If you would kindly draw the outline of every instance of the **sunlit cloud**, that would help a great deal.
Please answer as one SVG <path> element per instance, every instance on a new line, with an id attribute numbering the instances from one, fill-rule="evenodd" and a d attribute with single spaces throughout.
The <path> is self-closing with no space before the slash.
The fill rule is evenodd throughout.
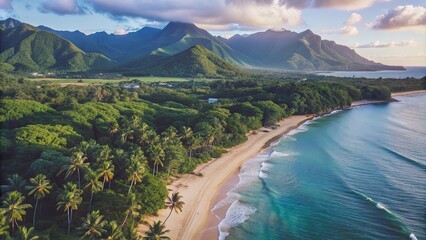
<path id="1" fill-rule="evenodd" d="M 357 27 L 353 26 L 343 26 L 343 27 L 339 29 L 327 30 L 323 30 L 322 33 L 329 34 L 338 34 L 347 36 L 351 36 L 358 35 L 359 33 L 359 31 Z"/>
<path id="2" fill-rule="evenodd" d="M 129 31 L 124 29 L 116 29 L 118 30 L 114 31 L 114 34 L 117 35 L 125 35 L 129 33 Z"/>
<path id="3" fill-rule="evenodd" d="M 9 0 L 0 0 L 0 9 L 3 9 L 8 10 L 12 9 L 12 5 L 11 2 L 13 1 Z"/>
<path id="4" fill-rule="evenodd" d="M 48 0 L 43 2 L 39 8 L 40 11 L 46 13 L 50 13 L 48 12 L 54 13 L 60 15 L 81 14 L 87 13 L 86 12 L 87 8 L 76 0 Z"/>
<path id="5" fill-rule="evenodd" d="M 354 25 L 361 22 L 363 19 L 363 18 L 360 14 L 356 13 L 352 13 L 350 17 L 345 21 L 345 25 Z"/>
<path id="6" fill-rule="evenodd" d="M 162 0 L 154 1 L 142 0 L 138 1 L 134 0 L 123 0 L 119 1 L 111 0 L 87 0 L 91 5 L 94 11 L 106 13 L 112 16 L 119 16 L 140 17 L 156 21 L 174 21 L 191 22 L 199 24 L 208 29 L 226 29 L 240 27 L 256 28 L 275 27 L 286 25 L 292 26 L 301 24 L 301 11 L 283 4 L 277 0 L 253 1 L 227 0 L 192 0 L 170 1 Z"/>
<path id="7" fill-rule="evenodd" d="M 314 5 L 315 7 L 324 8 L 334 8 L 348 10 L 354 10 L 366 8 L 378 2 L 383 2 L 383 0 L 316 0 L 314 1 Z"/>
<path id="8" fill-rule="evenodd" d="M 413 40 L 396 42 L 394 41 L 386 43 L 383 43 L 378 40 L 376 41 L 371 43 L 365 44 L 358 44 L 358 43 L 353 46 L 353 48 L 388 48 L 401 47 L 416 46 L 416 42 Z"/>
<path id="9" fill-rule="evenodd" d="M 405 5 L 407 6 L 398 6 L 390 10 L 384 14 L 377 17 L 376 22 L 372 27 L 375 29 L 398 29 L 402 28 L 411 27 L 426 26 L 426 8 L 421 6 Z"/>

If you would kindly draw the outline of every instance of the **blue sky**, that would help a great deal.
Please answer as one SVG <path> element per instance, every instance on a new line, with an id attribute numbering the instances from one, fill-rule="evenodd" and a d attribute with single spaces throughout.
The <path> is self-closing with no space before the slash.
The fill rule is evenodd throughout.
<path id="1" fill-rule="evenodd" d="M 109 33 L 124 34 L 129 31 L 134 31 L 146 26 L 161 28 L 171 21 L 194 22 L 197 26 L 207 29 L 214 35 L 229 37 L 237 33 L 242 34 L 247 34 L 272 28 L 277 30 L 283 28 L 298 32 L 309 29 L 325 38 L 353 48 L 361 55 L 370 59 L 387 64 L 410 66 L 426 66 L 426 15 L 425 0 L 240 0 L 103 0 L 0 0 L 0 19 L 12 17 L 35 26 L 43 25 L 60 30 L 79 30 L 88 34 L 100 31 L 105 31 Z"/>

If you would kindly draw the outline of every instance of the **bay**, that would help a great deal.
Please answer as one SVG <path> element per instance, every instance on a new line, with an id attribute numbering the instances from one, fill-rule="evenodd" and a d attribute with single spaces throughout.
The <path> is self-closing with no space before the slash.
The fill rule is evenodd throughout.
<path id="1" fill-rule="evenodd" d="M 241 169 L 239 184 L 228 195 L 233 202 L 219 226 L 220 239 L 347 239 L 426 239 L 426 98 L 426 93 L 399 97 L 400 102 L 378 105 L 370 105 L 339 112 L 312 120 L 285 136 L 267 152 L 263 152 L 243 165 Z"/>

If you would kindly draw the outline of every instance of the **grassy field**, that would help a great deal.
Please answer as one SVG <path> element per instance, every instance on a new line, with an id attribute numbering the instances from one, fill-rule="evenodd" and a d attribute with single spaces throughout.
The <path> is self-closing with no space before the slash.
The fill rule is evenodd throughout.
<path id="1" fill-rule="evenodd" d="M 84 84 L 84 85 L 93 83 L 94 84 L 116 83 L 124 81 L 129 81 L 135 79 L 144 82 L 148 83 L 151 82 L 179 82 L 188 81 L 192 79 L 181 78 L 161 77 L 128 77 L 130 78 L 110 79 L 84 79 L 86 78 L 78 79 L 56 78 L 28 78 L 28 80 L 35 81 L 47 81 L 55 83 L 66 84 L 76 84 L 80 82 L 77 82 L 81 80 L 83 81 L 79 84 Z"/>

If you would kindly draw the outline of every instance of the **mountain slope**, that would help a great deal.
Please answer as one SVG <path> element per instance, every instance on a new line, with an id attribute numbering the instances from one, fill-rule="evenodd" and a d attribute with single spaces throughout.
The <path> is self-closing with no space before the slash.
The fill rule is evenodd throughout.
<path id="1" fill-rule="evenodd" d="M 169 76 L 192 77 L 230 77 L 238 75 L 242 73 L 238 68 L 223 60 L 203 46 L 199 45 L 196 45 L 188 49 L 172 56 L 162 55 L 149 55 L 135 62 L 129 63 L 126 67 L 134 72 L 158 76 Z"/>
<path id="2" fill-rule="evenodd" d="M 252 65 L 254 61 L 248 58 L 247 57 L 231 48 L 227 45 L 213 36 L 205 30 L 199 28 L 193 24 L 189 23 L 175 22 L 170 22 L 159 34 L 152 43 L 144 48 L 145 53 L 150 53 L 153 51 L 161 52 L 168 55 L 174 55 L 196 45 L 201 45 L 203 46 L 221 58 L 231 63 L 242 66 L 247 66 Z"/>
<path id="3" fill-rule="evenodd" d="M 267 30 L 269 31 L 256 33 L 245 37 L 237 35 L 225 41 L 227 44 L 238 51 L 243 52 L 249 57 L 257 59 L 262 63 L 264 67 L 293 70 L 317 71 L 320 70 L 373 70 L 404 69 L 401 67 L 388 66 L 371 61 L 360 56 L 353 50 L 345 46 L 339 45 L 332 41 L 322 40 L 321 37 L 309 30 L 299 33 L 284 30 L 279 31 Z"/>
<path id="4" fill-rule="evenodd" d="M 30 25 L 22 23 L 18 27 L 0 30 L 0 61 L 13 65 L 16 70 L 33 71 L 57 70 L 62 71 L 85 71 L 95 69 L 103 69 L 113 66 L 113 62 L 101 54 L 87 54 L 68 41 L 61 38 L 54 34 L 40 30 Z"/>
<path id="5" fill-rule="evenodd" d="M 161 30 L 149 27 L 145 27 L 136 32 L 131 32 L 125 35 L 108 34 L 105 32 L 98 32 L 93 34 L 87 35 L 79 31 L 59 31 L 43 26 L 39 26 L 38 28 L 55 34 L 70 41 L 87 53 L 99 53 L 117 61 L 127 61 L 132 58 L 128 54 L 132 55 L 136 53 L 137 56 L 140 56 L 137 49 L 151 42 Z"/>
<path id="6" fill-rule="evenodd" d="M 14 28 L 19 26 L 23 23 L 17 20 L 12 18 L 8 18 L 8 19 L 1 21 L 0 22 L 0 30 L 2 30 Z"/>
<path id="7" fill-rule="evenodd" d="M 227 61 L 236 65 L 245 66 L 255 65 L 256 61 L 251 59 L 229 47 L 226 43 L 217 39 L 205 30 L 201 29 L 190 23 L 170 22 L 163 30 L 147 27 L 145 27 L 136 32 L 129 33 L 125 35 L 117 35 L 100 32 L 89 35 L 86 35 L 78 31 L 71 32 L 69 31 L 58 31 L 42 26 L 38 28 L 54 33 L 72 42 L 84 51 L 92 53 L 100 53 L 110 58 L 122 63 L 130 62 L 153 53 L 165 54 L 170 56 L 178 53 L 198 44 L 203 46 L 222 58 Z"/>

